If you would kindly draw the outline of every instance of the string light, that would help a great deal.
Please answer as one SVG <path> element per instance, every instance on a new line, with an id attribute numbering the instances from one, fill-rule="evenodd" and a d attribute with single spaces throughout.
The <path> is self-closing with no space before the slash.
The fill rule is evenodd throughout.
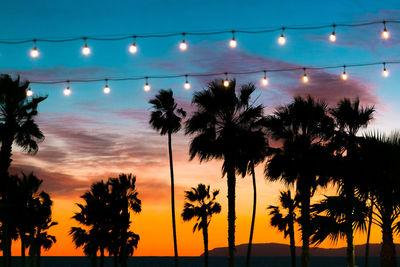
<path id="1" fill-rule="evenodd" d="M 67 86 L 64 90 L 63 92 L 65 96 L 69 96 L 71 94 L 70 85 L 69 87 L 70 81 L 67 81 Z"/>
<path id="2" fill-rule="evenodd" d="M 150 88 L 151 89 L 149 84 L 148 81 L 148 77 L 145 77 L 146 82 L 144 87 L 144 91 L 148 92 L 149 90 L 150 92 Z"/>
<path id="3" fill-rule="evenodd" d="M 306 73 L 306 68 L 303 68 L 304 72 L 304 74 L 302 78 L 303 83 L 308 83 L 309 81 L 309 79 Z"/>
<path id="4" fill-rule="evenodd" d="M 33 58 L 37 58 L 39 56 L 39 52 L 36 45 L 36 40 L 33 40 L 34 44 L 34 46 L 32 50 L 30 52 L 31 57 Z"/>
<path id="5" fill-rule="evenodd" d="M 278 37 L 278 42 L 280 45 L 284 45 L 286 42 L 286 38 L 284 37 L 284 33 L 285 27 L 282 27 L 282 32 L 279 38 Z"/>
<path id="6" fill-rule="evenodd" d="M 235 48 L 237 46 L 237 42 L 235 38 L 235 31 L 232 30 L 232 38 L 229 43 L 229 44 L 231 48 Z"/>
<path id="7" fill-rule="evenodd" d="M 26 93 L 27 97 L 31 97 L 33 94 L 33 90 L 32 92 L 31 88 L 28 88 L 27 92 Z"/>
<path id="8" fill-rule="evenodd" d="M 386 68 L 386 62 L 384 62 L 383 65 L 383 69 L 382 74 L 384 77 L 388 77 L 389 75 L 389 73 L 387 69 Z"/>
<path id="9" fill-rule="evenodd" d="M 386 21 L 383 21 L 384 29 L 382 33 L 382 38 L 387 39 L 390 37 L 390 34 L 387 30 L 386 25 Z"/>
<path id="10" fill-rule="evenodd" d="M 333 26 L 333 30 L 329 38 L 329 39 L 331 42 L 335 42 L 336 40 L 335 29 L 336 25 L 334 24 Z"/>
<path id="11" fill-rule="evenodd" d="M 225 79 L 223 83 L 224 86 L 227 87 L 228 87 L 230 83 L 228 79 L 228 73 L 225 73 Z"/>
<path id="12" fill-rule="evenodd" d="M 185 40 L 185 37 L 186 33 L 182 33 L 183 40 L 182 41 L 179 46 L 180 50 L 183 51 L 187 50 L 187 44 Z"/>
<path id="13" fill-rule="evenodd" d="M 86 56 L 87 56 L 91 53 L 91 49 L 88 47 L 87 42 L 87 38 L 85 37 L 83 38 L 84 42 L 84 47 L 82 49 L 82 54 Z"/>
<path id="14" fill-rule="evenodd" d="M 133 36 L 133 40 L 134 38 L 132 45 L 130 45 L 129 50 L 129 51 L 131 54 L 135 54 L 137 51 L 136 40 L 136 36 Z"/>
<path id="15" fill-rule="evenodd" d="M 266 72 L 264 69 L 264 76 L 262 80 L 262 84 L 263 86 L 267 86 L 269 82 L 266 76 Z"/>
<path id="16" fill-rule="evenodd" d="M 185 75 L 185 79 L 186 79 L 184 86 L 185 89 L 188 90 L 191 88 L 190 83 L 188 81 L 188 75 Z"/>
<path id="17" fill-rule="evenodd" d="M 104 94 L 109 94 L 111 90 L 110 89 L 108 85 L 108 79 L 105 79 L 105 84 L 106 82 L 104 89 L 103 90 Z"/>
<path id="18" fill-rule="evenodd" d="M 346 67 L 344 64 L 343 68 L 343 72 L 341 76 L 342 80 L 347 80 L 348 78 L 348 76 L 346 72 Z"/>

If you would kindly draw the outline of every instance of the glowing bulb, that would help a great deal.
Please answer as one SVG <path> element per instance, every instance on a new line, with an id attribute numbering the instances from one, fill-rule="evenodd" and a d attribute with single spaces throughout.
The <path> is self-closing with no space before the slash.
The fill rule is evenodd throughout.
<path id="1" fill-rule="evenodd" d="M 63 92 L 65 96 L 69 96 L 71 93 L 70 87 L 68 86 L 66 89 L 65 88 Z"/>
<path id="2" fill-rule="evenodd" d="M 387 39 L 390 37 L 390 33 L 388 32 L 386 28 L 385 28 L 382 33 L 382 38 Z"/>
<path id="3" fill-rule="evenodd" d="M 329 38 L 331 42 L 335 42 L 336 41 L 336 37 L 335 32 L 332 32 Z"/>
<path id="4" fill-rule="evenodd" d="M 223 83 L 224 86 L 226 87 L 230 86 L 228 85 L 230 84 L 228 79 L 225 79 Z"/>
<path id="5" fill-rule="evenodd" d="M 179 46 L 180 50 L 185 51 L 187 49 L 187 45 L 185 41 L 186 40 L 182 40 L 182 41 Z"/>
<path id="6" fill-rule="evenodd" d="M 131 54 L 135 54 L 137 52 L 137 48 L 136 43 L 134 43 L 129 47 L 129 51 Z"/>
<path id="7" fill-rule="evenodd" d="M 341 76 L 341 77 L 343 80 L 347 80 L 348 78 L 348 76 L 346 72 L 344 71 Z"/>
<path id="8" fill-rule="evenodd" d="M 382 74 L 384 77 L 388 77 L 389 75 L 389 70 L 388 72 L 386 68 L 384 68 L 383 72 L 382 70 Z"/>
<path id="9" fill-rule="evenodd" d="M 267 86 L 268 84 L 269 83 L 267 78 L 265 76 L 262 80 L 262 84 L 263 86 Z"/>
<path id="10" fill-rule="evenodd" d="M 37 58 L 39 56 L 39 52 L 36 46 L 34 46 L 34 47 L 30 52 L 31 57 L 33 58 Z"/>
<path id="11" fill-rule="evenodd" d="M 30 97 L 33 95 L 33 90 L 32 92 L 31 88 L 28 88 L 27 92 L 26 93 L 27 96 Z"/>
<path id="12" fill-rule="evenodd" d="M 278 40 L 278 42 L 280 45 L 284 45 L 286 43 L 286 39 L 283 34 L 284 33 L 282 33 Z"/>
<path id="13" fill-rule="evenodd" d="M 91 52 L 91 51 L 87 44 L 86 43 L 82 49 L 82 51 L 83 55 L 88 56 Z"/>
<path id="14" fill-rule="evenodd" d="M 184 88 L 187 90 L 189 90 L 191 87 L 189 82 L 187 80 L 184 85 Z"/>
<path id="15" fill-rule="evenodd" d="M 104 94 L 109 94 L 111 90 L 110 89 L 108 85 L 105 85 L 103 92 L 104 90 Z"/>
<path id="16" fill-rule="evenodd" d="M 302 79 L 304 83 L 308 83 L 309 82 L 309 78 L 308 78 L 307 74 L 304 74 Z"/>
<path id="17" fill-rule="evenodd" d="M 229 44 L 231 48 L 235 48 L 237 46 L 237 42 L 234 37 L 230 40 Z"/>
<path id="18" fill-rule="evenodd" d="M 144 87 L 144 91 L 148 92 L 149 90 L 150 92 L 150 88 L 151 89 L 149 84 L 148 81 L 148 77 L 144 78 L 146 79 L 146 82 Z"/>

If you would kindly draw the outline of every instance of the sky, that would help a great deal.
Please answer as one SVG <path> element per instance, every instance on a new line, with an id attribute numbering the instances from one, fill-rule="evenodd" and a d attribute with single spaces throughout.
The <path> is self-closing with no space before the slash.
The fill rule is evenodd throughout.
<path id="1" fill-rule="evenodd" d="M 190 113 L 193 109 L 190 104 L 193 93 L 206 87 L 211 78 L 190 78 L 191 90 L 183 90 L 184 79 L 151 79 L 151 92 L 143 92 L 144 81 L 110 82 L 111 94 L 103 95 L 104 82 L 70 84 L 72 92 L 67 98 L 62 93 L 67 84 L 47 85 L 31 84 L 35 95 L 49 95 L 40 107 L 37 121 L 46 137 L 35 156 L 27 155 L 14 147 L 12 167 L 14 171 L 33 172 L 44 180 L 43 187 L 54 200 L 53 218 L 60 223 L 50 231 L 57 236 L 57 243 L 42 255 L 83 255 L 82 249 L 75 249 L 68 232 L 71 226 L 78 226 L 71 218 L 78 210 L 75 203 L 81 202 L 80 197 L 89 187 L 91 183 L 123 173 L 132 173 L 137 176 L 137 187 L 142 203 L 142 213 L 132 216 L 132 230 L 141 236 L 136 256 L 173 256 L 173 246 L 170 211 L 169 178 L 167 139 L 153 131 L 148 124 L 150 109 L 148 102 L 159 90 L 171 88 L 180 106 Z M 331 44 L 328 39 L 331 29 L 308 31 L 286 31 L 287 43 L 283 47 L 277 44 L 278 32 L 255 35 L 236 34 L 238 46 L 232 50 L 228 45 L 231 35 L 187 37 L 188 49 L 184 52 L 178 50 L 181 36 L 162 39 L 137 39 L 138 52 L 132 56 L 128 51 L 131 40 L 110 42 L 88 41 L 92 54 L 86 57 L 81 54 L 82 40 L 66 43 L 38 43 L 39 57 L 33 60 L 28 53 L 34 44 L 8 45 L 0 44 L 0 73 L 17 74 L 28 80 L 63 80 L 180 74 L 198 72 L 229 72 L 262 69 L 346 64 L 400 60 L 400 25 L 388 24 L 390 40 L 381 40 L 382 25 L 353 28 L 340 28 L 336 29 L 337 41 Z M 158 33 L 267 28 L 271 27 L 360 22 L 400 19 L 400 1 L 380 1 L 342 0 L 334 1 L 200 1 L 191 0 L 105 1 L 26 1 L 16 0 L 3 3 L 0 16 L 0 40 L 9 40 Z M 232 77 L 237 78 L 238 84 L 254 82 L 259 89 L 256 93 L 258 101 L 264 105 L 266 115 L 278 106 L 289 103 L 294 96 L 311 94 L 333 105 L 343 97 L 359 97 L 363 105 L 374 105 L 376 109 L 375 119 L 369 129 L 388 133 L 400 127 L 400 89 L 400 65 L 388 65 L 389 77 L 381 77 L 382 66 L 347 68 L 348 81 L 340 81 L 341 69 L 309 71 L 310 82 L 305 85 L 300 82 L 303 72 L 270 73 L 267 88 L 260 85 L 261 74 Z M 189 161 L 188 151 L 189 137 L 180 132 L 173 137 L 176 197 L 178 247 L 180 255 L 191 256 L 201 255 L 203 249 L 201 233 L 192 233 L 193 222 L 184 222 L 180 217 L 184 201 L 183 192 L 200 183 L 210 184 L 212 189 L 221 189 L 218 200 L 222 205 L 222 213 L 213 217 L 210 227 L 209 248 L 227 246 L 227 222 L 226 179 L 221 177 L 221 161 L 212 161 L 200 164 L 197 158 Z M 264 181 L 262 165 L 257 170 L 258 203 L 254 238 L 255 243 L 279 242 L 288 243 L 281 233 L 270 227 L 266 207 L 278 204 L 279 191 L 286 189 L 282 184 Z M 248 242 L 252 203 L 252 187 L 250 177 L 237 178 L 237 198 L 236 245 Z M 381 239 L 380 230 L 374 227 L 371 241 L 378 244 Z M 356 234 L 355 244 L 365 243 L 365 234 Z M 343 240 L 336 244 L 326 241 L 322 247 L 345 246 Z M 317 194 L 333 194 L 333 188 L 328 188 Z M 17 242 L 13 248 L 14 255 L 20 255 Z M 297 245 L 301 244 L 298 234 Z"/>

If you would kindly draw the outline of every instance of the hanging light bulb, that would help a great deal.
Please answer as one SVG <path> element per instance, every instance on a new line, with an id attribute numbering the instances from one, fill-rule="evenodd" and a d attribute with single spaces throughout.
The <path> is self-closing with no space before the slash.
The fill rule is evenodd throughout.
<path id="1" fill-rule="evenodd" d="M 33 40 L 34 44 L 34 46 L 32 50 L 30 52 L 31 57 L 33 58 L 37 58 L 39 56 L 39 52 L 36 45 L 36 40 Z"/>
<path id="2" fill-rule="evenodd" d="M 109 94 L 111 90 L 110 89 L 108 85 L 108 79 L 105 79 L 105 84 L 106 82 L 104 89 L 103 90 L 104 94 Z"/>
<path id="3" fill-rule="evenodd" d="M 235 31 L 232 30 L 232 38 L 229 43 L 229 44 L 231 48 L 235 48 L 237 46 L 237 42 L 235 38 Z"/>
<path id="4" fill-rule="evenodd" d="M 69 96 L 71 94 L 70 85 L 69 87 L 70 81 L 67 81 L 67 86 L 64 90 L 64 92 L 63 90 L 64 95 Z"/>
<path id="5" fill-rule="evenodd" d="M 283 26 L 282 28 L 282 33 L 278 39 L 278 42 L 280 45 L 284 45 L 286 42 L 286 38 L 284 36 L 284 32 L 285 28 Z"/>
<path id="6" fill-rule="evenodd" d="M 31 88 L 28 88 L 27 92 L 26 90 L 26 94 L 29 98 L 30 97 L 33 95 L 33 90 L 32 92 Z"/>
<path id="7" fill-rule="evenodd" d="M 185 51 L 187 48 L 187 44 L 185 40 L 185 35 L 187 34 L 183 33 L 182 32 L 183 39 L 179 46 L 179 47 L 181 51 Z"/>
<path id="8" fill-rule="evenodd" d="M 83 38 L 84 42 L 84 47 L 82 49 L 82 54 L 86 56 L 87 56 L 91 53 L 91 49 L 88 47 L 87 42 L 87 38 L 85 37 Z"/>
<path id="9" fill-rule="evenodd" d="M 226 87 L 228 87 L 230 83 L 228 79 L 228 73 L 225 73 L 225 80 L 223 81 L 223 85 Z"/>
<path id="10" fill-rule="evenodd" d="M 266 76 L 266 72 L 264 69 L 264 76 L 262 80 L 262 84 L 263 86 L 267 86 L 269 82 Z"/>
<path id="11" fill-rule="evenodd" d="M 382 38 L 384 39 L 388 39 L 390 36 L 390 34 L 387 30 L 386 25 L 386 21 L 383 21 L 384 29 L 382 33 Z"/>
<path id="12" fill-rule="evenodd" d="M 303 83 L 308 83 L 309 81 L 309 79 L 306 73 L 306 68 L 302 69 L 304 70 L 304 74 L 302 78 Z"/>
<path id="13" fill-rule="evenodd" d="M 336 40 L 335 29 L 336 25 L 334 24 L 333 26 L 333 30 L 329 38 L 329 39 L 331 42 L 335 42 Z"/>
<path id="14" fill-rule="evenodd" d="M 383 65 L 383 69 L 382 74 L 384 77 L 388 77 L 389 76 L 389 72 L 386 68 L 386 64 L 384 61 Z"/>
<path id="15" fill-rule="evenodd" d="M 144 88 L 144 92 L 145 90 L 147 92 L 151 90 L 149 89 L 151 89 L 149 84 L 148 81 L 148 77 L 145 77 L 146 81 Z"/>
<path id="16" fill-rule="evenodd" d="M 133 40 L 134 38 L 133 42 L 129 47 L 129 51 L 131 54 L 135 54 L 137 51 L 136 40 L 136 36 L 133 36 Z"/>
<path id="17" fill-rule="evenodd" d="M 344 64 L 343 68 L 343 72 L 341 76 L 342 80 L 347 80 L 348 78 L 348 76 L 346 72 L 346 67 Z"/>
<path id="18" fill-rule="evenodd" d="M 185 89 L 188 90 L 191 88 L 190 83 L 188 81 L 188 75 L 185 75 L 185 79 L 186 79 L 184 86 Z"/>

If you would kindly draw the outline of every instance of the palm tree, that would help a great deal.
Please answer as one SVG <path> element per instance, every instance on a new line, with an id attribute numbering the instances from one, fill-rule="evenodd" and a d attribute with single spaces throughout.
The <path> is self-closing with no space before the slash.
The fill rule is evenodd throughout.
<path id="1" fill-rule="evenodd" d="M 330 113 L 334 117 L 337 129 L 333 138 L 332 142 L 336 149 L 336 151 L 340 158 L 339 161 L 339 168 L 338 178 L 334 179 L 340 188 L 340 194 L 346 201 L 343 221 L 343 225 L 346 229 L 345 234 L 347 242 L 347 248 L 346 252 L 347 256 L 347 265 L 350 267 L 355 267 L 355 255 L 354 250 L 353 235 L 355 223 L 354 222 L 354 206 L 351 205 L 358 203 L 355 199 L 355 193 L 358 183 L 362 182 L 362 178 L 358 174 L 358 170 L 353 168 L 355 160 L 358 160 L 358 155 L 356 153 L 359 138 L 357 135 L 361 128 L 366 128 L 372 119 L 374 111 L 374 107 L 360 107 L 359 99 L 358 98 L 353 101 L 346 98 L 339 102 L 335 108 L 331 109 Z"/>
<path id="2" fill-rule="evenodd" d="M 129 230 L 131 224 L 130 217 L 130 211 L 137 213 L 141 213 L 141 201 L 138 197 L 138 193 L 136 189 L 136 177 L 131 174 L 120 174 L 118 178 L 109 178 L 108 183 L 110 190 L 110 195 L 111 227 L 110 235 L 111 237 L 111 241 L 109 247 L 107 248 L 110 254 L 114 256 L 114 266 L 117 266 L 118 262 L 120 263 L 122 267 L 127 267 L 127 257 L 133 255 L 134 248 L 137 248 L 140 236 L 130 231 Z"/>
<path id="3" fill-rule="evenodd" d="M 236 172 L 242 170 L 243 162 L 243 156 L 247 155 L 245 145 L 250 123 L 262 117 L 263 107 L 259 105 L 250 104 L 250 100 L 253 89 L 249 90 L 249 86 L 242 86 L 237 96 L 235 90 L 236 84 L 235 80 L 230 81 L 229 86 L 225 87 L 220 80 L 216 80 L 209 83 L 208 88 L 195 93 L 192 102 L 197 109 L 192 116 L 186 123 L 186 134 L 195 135 L 191 141 L 189 154 L 191 160 L 198 155 L 200 162 L 214 159 L 223 160 L 222 173 L 227 176 L 228 200 L 228 233 L 229 255 L 229 266 L 234 267 L 235 235 L 235 223 L 236 217 L 235 213 L 236 177 Z"/>
<path id="4" fill-rule="evenodd" d="M 333 122 L 327 113 L 327 108 L 324 102 L 317 101 L 310 97 L 306 98 L 296 97 L 292 103 L 286 106 L 280 107 L 277 110 L 272 116 L 267 117 L 265 126 L 270 133 L 271 138 L 284 143 L 280 148 L 272 149 L 272 157 L 267 163 L 265 169 L 265 174 L 266 178 L 272 181 L 280 180 L 288 184 L 295 184 L 298 198 L 300 204 L 301 216 L 298 221 L 301 226 L 302 236 L 302 267 L 308 267 L 310 257 L 309 248 L 311 229 L 310 201 L 317 187 L 321 185 L 326 185 L 328 178 L 328 164 L 331 153 L 330 148 L 324 145 L 330 138 L 333 131 Z"/>
<path id="5" fill-rule="evenodd" d="M 149 122 L 152 127 L 162 135 L 168 135 L 168 141 L 169 161 L 170 165 L 171 187 L 171 202 L 172 220 L 173 232 L 175 263 L 175 267 L 179 266 L 178 265 L 178 253 L 176 231 L 175 208 L 174 185 L 173 156 L 172 158 L 172 134 L 177 133 L 181 129 L 181 125 L 182 119 L 186 116 L 186 112 L 181 108 L 177 108 L 177 104 L 174 99 L 172 90 L 160 90 L 156 96 L 148 102 L 152 105 L 153 112 L 152 110 L 150 120 Z"/>
<path id="6" fill-rule="evenodd" d="M 42 191 L 39 195 L 39 197 L 35 198 L 34 209 L 35 209 L 34 218 L 34 227 L 31 232 L 29 236 L 29 252 L 31 259 L 31 266 L 34 266 L 34 260 L 36 257 L 36 267 L 40 267 L 40 263 L 41 249 L 43 248 L 46 250 L 50 249 L 56 241 L 55 236 L 49 235 L 47 231 L 52 227 L 59 223 L 52 221 L 52 213 L 51 208 L 53 203 L 49 195 Z"/>
<path id="7" fill-rule="evenodd" d="M 101 181 L 91 185 L 91 189 L 80 197 L 85 201 L 85 204 L 76 204 L 81 209 L 72 218 L 74 219 L 85 227 L 85 229 L 80 227 L 72 227 L 70 233 L 77 248 L 83 246 L 85 254 L 93 259 L 91 263 L 95 265 L 97 251 L 100 251 L 100 266 L 104 267 L 104 252 L 111 240 L 109 233 L 111 229 L 110 225 L 112 219 L 110 214 L 111 212 L 109 203 L 110 201 L 108 184 Z"/>
<path id="8" fill-rule="evenodd" d="M 220 213 L 221 209 L 220 204 L 215 201 L 216 197 L 219 193 L 219 190 L 214 190 L 211 197 L 210 192 L 210 185 L 206 186 L 203 184 L 198 184 L 197 188 L 192 187 L 191 191 L 185 191 L 185 198 L 188 202 L 185 202 L 183 211 L 181 215 L 184 221 L 189 221 L 193 219 L 193 218 L 197 218 L 196 223 L 193 228 L 193 232 L 203 230 L 204 251 L 205 261 L 205 266 L 208 267 L 208 227 L 210 222 L 213 215 Z"/>
<path id="9" fill-rule="evenodd" d="M 295 244 L 294 225 L 295 221 L 296 223 L 297 217 L 296 213 L 297 205 L 296 200 L 291 197 L 291 192 L 289 189 L 288 191 L 280 193 L 280 205 L 285 212 L 285 213 L 281 212 L 279 206 L 269 206 L 268 209 L 271 210 L 269 215 L 272 216 L 270 222 L 271 226 L 278 228 L 279 231 L 284 233 L 285 239 L 289 235 L 290 240 L 291 260 L 291 266 L 294 267 L 296 266 L 296 249 Z"/>
<path id="10" fill-rule="evenodd" d="M 376 211 L 373 219 L 374 223 L 380 227 L 382 231 L 382 245 L 380 255 L 381 266 L 392 267 L 396 267 L 396 257 L 395 246 L 393 240 L 393 230 L 398 230 L 398 218 L 400 215 L 400 165 L 397 163 L 400 156 L 400 133 L 396 132 L 388 136 L 376 132 L 365 136 L 360 142 L 360 146 L 359 151 L 361 158 L 359 165 L 360 174 L 365 180 L 365 184 L 370 184 L 369 188 L 375 199 L 374 203 Z"/>
<path id="11" fill-rule="evenodd" d="M 8 75 L 0 75 L 0 138 L 1 142 L 0 159 L 0 195 L 6 205 L 8 201 L 10 191 L 8 190 L 9 184 L 8 173 L 8 169 L 11 163 L 12 147 L 14 143 L 25 151 L 31 154 L 35 154 L 38 150 L 38 142 L 42 141 L 44 137 L 34 119 L 38 113 L 37 108 L 39 103 L 45 100 L 47 97 L 36 97 L 28 98 L 26 92 L 30 82 L 21 82 L 19 77 L 14 80 Z M 4 266 L 11 266 L 11 248 L 8 218 L 10 218 L 10 215 L 5 215 L 5 221 L 2 221 L 4 231 L 2 235 L 4 260 Z"/>

